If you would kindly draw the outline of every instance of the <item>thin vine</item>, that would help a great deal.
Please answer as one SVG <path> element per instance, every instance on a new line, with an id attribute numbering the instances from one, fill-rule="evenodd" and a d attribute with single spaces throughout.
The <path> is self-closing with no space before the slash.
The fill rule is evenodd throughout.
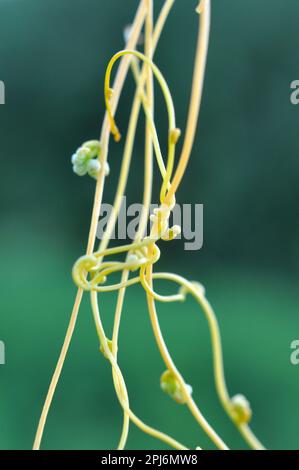
<path id="1" fill-rule="evenodd" d="M 265 449 L 248 426 L 252 414 L 249 401 L 241 394 L 230 397 L 226 386 L 219 326 L 214 312 L 205 295 L 205 288 L 197 282 L 191 282 L 176 274 L 156 272 L 154 268 L 161 256 L 162 244 L 174 240 L 180 233 L 181 229 L 178 225 L 170 226 L 169 220 L 176 201 L 176 195 L 189 161 L 195 137 L 202 96 L 210 29 L 210 0 L 201 0 L 196 10 L 199 17 L 198 36 L 188 117 L 180 156 L 176 160 L 176 147 L 182 131 L 177 127 L 174 104 L 166 79 L 154 62 L 153 57 L 166 21 L 175 1 L 166 0 L 154 26 L 153 0 L 141 0 L 127 40 L 126 48 L 113 56 L 107 66 L 104 87 L 106 110 L 100 139 L 85 142 L 72 157 L 73 171 L 80 176 L 88 175 L 97 180 L 89 237 L 86 254 L 78 259 L 73 268 L 73 279 L 78 288 L 73 310 L 63 346 L 47 395 L 39 423 L 33 448 L 39 450 L 48 414 L 76 324 L 83 293 L 89 291 L 92 311 L 102 353 L 111 365 L 115 392 L 123 412 L 123 425 L 117 449 L 125 449 L 131 421 L 141 430 L 175 449 L 183 450 L 188 448 L 177 440 L 143 422 L 131 409 L 128 389 L 118 362 L 118 340 L 127 289 L 133 285 L 139 285 L 145 292 L 153 333 L 160 353 L 166 368 L 160 379 L 162 390 L 180 404 L 187 406 L 194 418 L 218 449 L 228 450 L 228 446 L 204 416 L 192 397 L 192 387 L 186 383 L 181 373 L 177 368 L 168 350 L 159 324 L 156 303 L 184 302 L 189 294 L 198 303 L 208 322 L 212 347 L 215 384 L 219 399 L 224 409 L 250 447 L 254 449 Z M 122 198 L 126 191 L 140 110 L 143 109 L 146 121 L 145 128 L 143 199 L 143 208 L 135 240 L 130 244 L 109 248 L 109 242 L 119 214 Z M 136 90 L 132 105 L 124 148 L 123 158 L 111 216 L 98 250 L 95 250 L 96 230 L 102 202 L 105 180 L 109 173 L 108 154 L 110 133 L 118 143 L 121 139 L 121 134 L 117 126 L 115 116 L 124 82 L 130 68 L 136 83 Z M 165 153 L 161 148 L 155 123 L 154 100 L 154 78 L 160 87 L 164 97 L 168 116 L 168 145 Z M 101 317 L 99 298 L 107 292 L 118 291 L 112 338 L 106 334 Z M 161 176 L 161 185 L 159 207 L 151 213 L 154 156 Z M 171 295 L 164 295 L 155 290 L 154 280 L 163 280 L 173 283 L 178 289 Z M 135 49 L 144 26 L 144 53 Z M 109 283 L 109 277 L 113 274 L 120 274 L 120 281 L 115 284 Z M 119 65 L 114 83 L 111 87 L 111 73 L 119 60 Z M 146 230 L 149 219 L 152 223 L 150 234 L 146 237 Z"/>

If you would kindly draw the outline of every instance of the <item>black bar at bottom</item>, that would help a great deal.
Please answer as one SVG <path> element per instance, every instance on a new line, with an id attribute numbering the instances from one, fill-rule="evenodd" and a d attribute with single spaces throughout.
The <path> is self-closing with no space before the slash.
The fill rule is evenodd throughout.
<path id="1" fill-rule="evenodd" d="M 292 460 L 294 457 L 293 453 L 299 451 L 123 451 L 119 452 L 115 451 L 0 451 L 0 465 L 2 464 L 22 459 L 22 463 L 56 463 L 65 461 L 69 463 L 73 461 L 77 464 L 82 463 L 84 465 L 89 464 L 100 465 L 104 468 L 111 465 L 119 465 L 128 468 L 135 468 L 146 465 L 159 468 L 169 465 L 174 467 L 179 466 L 202 466 L 217 463 L 235 462 L 240 463 L 245 462 L 257 462 L 264 461 L 268 463 L 275 459 L 276 463 L 281 459 L 285 463 L 289 453 Z"/>

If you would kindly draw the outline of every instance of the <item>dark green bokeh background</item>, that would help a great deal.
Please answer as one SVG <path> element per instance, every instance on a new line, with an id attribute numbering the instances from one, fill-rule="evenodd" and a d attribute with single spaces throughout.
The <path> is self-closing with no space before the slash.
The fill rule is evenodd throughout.
<path id="1" fill-rule="evenodd" d="M 299 78 L 297 45 L 299 9 L 298 0 L 212 1 L 211 41 L 202 111 L 196 143 L 188 171 L 178 195 L 178 201 L 203 203 L 205 207 L 204 248 L 198 252 L 184 252 L 178 241 L 167 247 L 158 269 L 173 270 L 204 283 L 208 296 L 216 310 L 222 331 L 226 374 L 230 394 L 243 393 L 250 399 L 254 412 L 252 427 L 266 446 L 275 449 L 298 449 L 298 400 L 299 368 L 290 364 L 290 342 L 299 337 L 298 307 L 299 249 L 298 211 L 299 187 L 298 130 L 299 108 L 290 104 L 290 82 Z M 70 155 L 84 141 L 98 136 L 104 112 L 103 81 L 105 67 L 111 55 L 123 47 L 123 27 L 132 20 L 138 0 L 0 0 L 0 79 L 6 83 L 6 104 L 0 108 L 1 194 L 1 299 L 0 337 L 6 344 L 7 365 L 0 367 L 0 448 L 5 449 L 26 449 L 31 447 L 41 407 L 60 349 L 69 317 L 75 292 L 70 273 L 73 262 L 85 249 L 95 184 L 87 178 L 78 178 L 71 172 Z M 120 432 L 121 412 L 114 394 L 109 364 L 100 356 L 88 301 L 85 297 L 78 322 L 77 329 L 51 411 L 43 444 L 43 448 L 94 449 L 115 447 Z M 155 347 L 142 290 L 134 286 L 128 293 L 120 341 L 120 363 L 126 377 L 134 411 L 150 424 L 174 435 L 188 445 L 213 448 L 184 408 L 175 404 L 159 390 L 159 377 L 165 368 Z M 230 446 L 246 448 L 221 408 L 214 391 L 210 346 L 206 322 L 191 300 L 172 311 L 163 304 L 159 310 L 162 329 L 180 369 L 194 388 L 194 396 L 206 416 Z M 196 0 L 177 0 L 155 58 L 166 77 L 174 96 L 179 126 L 184 128 L 189 95 L 197 22 L 194 12 Z M 112 143 L 110 157 L 112 173 L 107 182 L 105 200 L 110 201 L 113 195 L 123 146 Z M 162 444 L 142 434 L 133 425 L 128 448 L 163 448 Z M 118 115 L 119 126 L 125 129 L 132 92 L 132 80 L 128 78 Z M 108 293 L 103 302 L 103 316 L 109 332 L 116 297 Z M 137 140 L 133 173 L 142 172 L 143 139 Z M 137 203 L 143 191 L 132 175 L 129 197 Z M 165 143 L 165 114 L 162 110 L 158 119 L 161 138 Z M 157 10 L 163 2 L 156 0 Z"/>

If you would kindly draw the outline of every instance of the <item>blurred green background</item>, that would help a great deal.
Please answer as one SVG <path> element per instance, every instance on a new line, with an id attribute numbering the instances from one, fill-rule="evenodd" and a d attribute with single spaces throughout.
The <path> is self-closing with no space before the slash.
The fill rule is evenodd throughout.
<path id="1" fill-rule="evenodd" d="M 168 245 L 157 269 L 174 271 L 202 282 L 217 313 L 222 331 L 226 374 L 230 394 L 243 393 L 249 398 L 254 411 L 252 426 L 264 444 L 271 449 L 298 449 L 298 401 L 299 367 L 290 365 L 290 342 L 299 338 L 298 306 L 299 250 L 298 210 L 299 190 L 298 126 L 299 108 L 290 104 L 290 82 L 299 78 L 298 51 L 298 0 L 212 1 L 211 43 L 200 123 L 191 162 L 178 195 L 178 202 L 204 203 L 204 248 L 197 252 L 184 251 L 180 241 Z M 27 449 L 31 448 L 44 397 L 60 350 L 76 291 L 70 275 L 73 262 L 85 251 L 95 183 L 87 178 L 78 178 L 71 171 L 70 156 L 82 142 L 98 136 L 104 112 L 103 83 L 105 67 L 110 57 L 123 46 L 123 28 L 132 21 L 138 0 L 0 0 L 0 78 L 6 84 L 6 104 L 0 107 L 1 195 L 1 301 L 0 338 L 6 345 L 6 366 L 0 366 L 0 448 L 5 449 Z M 114 394 L 109 365 L 100 354 L 87 296 L 82 305 L 76 332 L 51 411 L 43 443 L 44 449 L 110 449 L 116 447 L 121 427 L 121 411 Z M 142 290 L 135 286 L 128 291 L 120 337 L 119 358 L 128 386 L 133 410 L 148 423 L 170 433 L 189 446 L 214 447 L 195 424 L 185 408 L 177 405 L 159 390 L 159 378 L 164 366 L 155 346 Z M 206 322 L 194 303 L 190 301 L 171 310 L 163 304 L 158 310 L 162 329 L 179 368 L 194 390 L 194 396 L 205 415 L 229 445 L 241 449 L 246 447 L 220 407 L 214 390 L 210 344 Z M 173 92 L 179 126 L 184 128 L 188 102 L 197 26 L 196 0 L 177 0 L 155 57 Z M 112 171 L 106 185 L 105 202 L 112 199 L 124 142 L 117 146 L 112 142 L 109 160 Z M 142 434 L 133 425 L 127 448 L 164 449 L 162 444 Z M 134 83 L 129 77 L 120 106 L 117 123 L 125 131 Z M 116 297 L 108 293 L 102 301 L 103 318 L 109 333 Z M 142 172 L 143 138 L 139 136 L 135 147 L 133 173 Z M 140 202 L 142 189 L 132 177 L 128 192 L 131 201 Z M 158 120 L 161 141 L 165 142 L 166 114 L 161 110 Z M 155 0 L 156 12 L 163 2 Z"/>

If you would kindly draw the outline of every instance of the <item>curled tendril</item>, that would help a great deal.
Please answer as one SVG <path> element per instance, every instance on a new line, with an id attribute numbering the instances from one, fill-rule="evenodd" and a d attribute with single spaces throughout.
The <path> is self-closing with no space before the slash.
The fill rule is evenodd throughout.
<path id="1" fill-rule="evenodd" d="M 117 339 L 114 331 L 112 340 L 108 339 L 103 330 L 98 310 L 96 293 L 117 290 L 137 284 L 141 284 L 151 302 L 155 300 L 162 302 L 185 301 L 188 294 L 192 294 L 201 306 L 208 320 L 211 332 L 217 393 L 224 407 L 236 425 L 250 444 L 255 448 L 262 447 L 246 427 L 251 417 L 251 411 L 249 403 L 243 395 L 237 395 L 230 399 L 226 389 L 222 360 L 221 342 L 216 319 L 205 297 L 205 289 L 200 283 L 187 281 L 183 278 L 174 274 L 152 272 L 152 267 L 160 259 L 160 250 L 157 244 L 160 240 L 171 241 L 180 235 L 181 229 L 178 225 L 169 226 L 170 215 L 175 205 L 175 195 L 185 170 L 191 151 L 198 114 L 201 92 L 201 85 L 203 80 L 209 23 L 210 5 L 209 0 L 201 0 L 196 10 L 203 18 L 201 30 L 203 46 L 199 45 L 194 75 L 195 81 L 191 101 L 189 117 L 183 150 L 176 172 L 173 177 L 176 146 L 182 132 L 176 125 L 175 113 L 172 99 L 167 83 L 157 66 L 153 63 L 150 44 L 152 40 L 150 33 L 145 34 L 146 54 L 127 49 L 114 55 L 109 63 L 106 71 L 104 92 L 110 131 L 117 142 L 122 138 L 115 121 L 114 115 L 117 107 L 113 106 L 114 91 L 110 84 L 111 71 L 115 62 L 125 55 L 133 55 L 132 68 L 137 84 L 136 98 L 142 102 L 147 122 L 147 128 L 151 134 L 147 134 L 147 141 L 151 137 L 163 182 L 160 191 L 160 205 L 150 216 L 152 227 L 149 237 L 142 238 L 141 231 L 137 241 L 127 245 L 95 252 L 91 255 L 82 257 L 74 264 L 73 275 L 75 283 L 84 290 L 91 291 L 91 303 L 100 342 L 100 350 L 111 363 L 113 370 L 116 392 L 124 409 L 125 420 L 129 417 L 143 430 L 179 448 L 184 448 L 179 444 L 158 432 L 145 426 L 130 410 L 125 384 L 117 363 Z M 191 396 L 193 388 L 185 382 L 172 362 L 158 325 L 154 307 L 149 306 L 154 332 L 167 369 L 162 375 L 160 381 L 162 390 L 179 404 L 187 404 L 195 418 L 218 447 L 222 449 L 227 449 L 226 445 L 201 415 Z M 164 95 L 168 113 L 168 151 L 166 164 L 161 151 L 154 120 L 149 87 L 144 88 L 146 76 L 150 82 L 153 73 L 156 77 Z M 102 167 L 100 161 L 101 143 L 94 141 L 84 143 L 73 157 L 72 162 L 76 173 L 82 175 L 88 173 L 96 179 Z M 153 279 L 162 279 L 178 283 L 180 287 L 178 294 L 167 296 L 159 295 L 153 288 Z M 112 285 L 106 285 L 109 276 L 116 273 L 122 273 L 122 279 L 120 283 Z M 118 304 L 115 320 L 116 330 L 119 326 L 123 299 Z M 139 71 L 138 61 L 143 61 L 148 71 L 144 76 Z M 129 125 L 128 138 L 129 143 L 133 143 L 136 129 L 132 130 Z M 125 254 L 123 261 L 112 261 L 109 256 Z M 147 176 L 145 185 L 150 186 L 151 177 Z M 129 279 L 129 273 L 136 273 L 136 277 Z M 121 176 L 121 186 L 127 177 Z M 110 232 L 106 236 L 107 247 Z"/>
<path id="2" fill-rule="evenodd" d="M 125 55 L 131 55 L 147 64 L 151 68 L 153 73 L 158 81 L 165 99 L 169 121 L 169 128 L 168 151 L 167 164 L 165 174 L 163 174 L 163 182 L 160 197 L 162 203 L 166 200 L 168 187 L 169 187 L 174 166 L 174 162 L 176 145 L 182 132 L 176 126 L 175 111 L 171 94 L 165 79 L 158 67 L 154 64 L 152 60 L 142 53 L 132 50 L 123 50 L 113 56 L 106 69 L 104 94 L 108 116 L 110 124 L 110 130 L 113 135 L 116 142 L 120 142 L 121 135 L 115 121 L 111 106 L 111 99 L 113 96 L 113 90 L 110 85 L 110 80 L 112 69 L 116 61 Z M 143 96 L 145 108 L 148 109 L 146 96 Z M 149 117 L 147 111 L 147 118 Z"/>
<path id="3" fill-rule="evenodd" d="M 160 259 L 160 249 L 149 237 L 140 243 L 133 245 L 126 245 L 126 250 L 122 247 L 115 248 L 111 250 L 106 250 L 106 252 L 97 252 L 90 256 L 83 256 L 77 260 L 72 270 L 73 279 L 77 286 L 86 291 L 100 291 L 103 284 L 105 284 L 109 275 L 126 270 L 133 272 L 137 271 L 146 266 L 155 264 Z M 124 251 L 128 252 L 125 262 L 115 261 L 102 261 L 106 254 L 118 254 Z M 152 244 L 152 250 L 147 248 Z"/>
<path id="4" fill-rule="evenodd" d="M 165 241 L 171 241 L 178 237 L 181 233 L 181 227 L 177 225 L 172 226 L 174 227 L 169 227 L 169 219 L 172 211 L 175 205 L 175 197 L 173 197 L 170 204 L 162 203 L 158 208 L 154 209 L 153 213 L 150 217 L 150 219 L 153 224 L 151 234 L 151 238 L 161 239 Z"/>
<path id="5" fill-rule="evenodd" d="M 84 256 L 78 259 L 74 266 L 72 271 L 73 279 L 77 286 L 86 291 L 101 291 L 103 286 L 106 282 L 109 275 L 114 273 L 126 271 L 134 272 L 140 270 L 140 281 L 146 291 L 158 299 L 162 297 L 154 293 L 146 281 L 144 268 L 149 265 L 154 265 L 160 259 L 160 250 L 156 243 L 160 238 L 164 241 L 171 241 L 177 237 L 181 232 L 181 228 L 175 225 L 169 229 L 169 220 L 171 212 L 175 204 L 175 198 L 173 198 L 170 205 L 161 204 L 159 208 L 154 209 L 153 214 L 149 217 L 152 223 L 152 227 L 150 237 L 144 238 L 141 242 L 123 246 L 101 252 L 96 252 L 91 256 Z M 106 255 L 123 253 L 127 251 L 127 257 L 124 262 L 116 261 L 103 262 Z M 175 296 L 163 297 L 168 301 L 183 300 L 183 296 L 179 294 Z M 113 290 L 115 286 L 111 286 Z"/>
<path id="6" fill-rule="evenodd" d="M 87 273 L 91 272 L 98 264 L 98 262 L 97 258 L 93 255 L 87 256 L 87 255 L 79 258 L 76 262 L 73 268 L 72 273 L 73 279 L 76 285 L 86 291 L 90 290 L 89 286 L 89 282 L 87 281 L 86 274 Z"/>

